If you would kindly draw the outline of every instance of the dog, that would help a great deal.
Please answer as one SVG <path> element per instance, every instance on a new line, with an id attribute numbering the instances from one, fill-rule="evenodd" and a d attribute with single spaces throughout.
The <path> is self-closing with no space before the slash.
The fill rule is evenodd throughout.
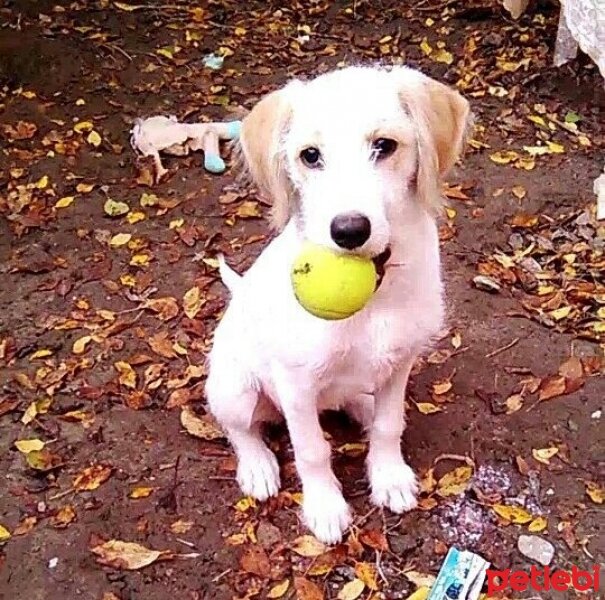
<path id="1" fill-rule="evenodd" d="M 468 102 L 456 91 L 408 67 L 381 68 L 346 67 L 305 82 L 296 80 L 262 98 L 243 121 L 240 142 L 247 167 L 260 192 L 272 200 L 272 223 L 278 233 L 243 277 L 221 263 L 221 276 L 232 297 L 214 335 L 205 390 L 210 410 L 226 432 L 238 458 L 237 480 L 243 492 L 261 501 L 279 493 L 280 477 L 277 459 L 262 439 L 262 424 L 280 414 L 286 421 L 303 490 L 303 519 L 316 538 L 328 544 L 340 542 L 353 517 L 331 467 L 330 448 L 319 424 L 319 412 L 328 409 L 344 409 L 364 426 L 369 439 L 367 466 L 373 504 L 400 513 L 415 508 L 418 486 L 415 474 L 403 458 L 400 439 L 405 426 L 404 401 L 407 380 L 415 360 L 443 326 L 444 304 L 436 220 L 441 203 L 441 179 L 457 161 L 463 147 L 470 115 Z M 326 321 L 308 314 L 298 303 L 291 287 L 290 268 L 304 241 L 371 258 L 384 275 L 372 299 L 360 312 L 340 321 Z"/>

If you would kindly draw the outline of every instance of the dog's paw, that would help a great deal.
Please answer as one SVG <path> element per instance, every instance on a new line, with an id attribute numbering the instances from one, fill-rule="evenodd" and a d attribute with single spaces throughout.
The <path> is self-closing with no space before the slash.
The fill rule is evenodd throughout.
<path id="1" fill-rule="evenodd" d="M 280 485 L 279 466 L 276 457 L 268 448 L 264 449 L 247 456 L 240 456 L 237 469 L 237 480 L 243 493 L 259 500 L 263 501 L 279 492 Z"/>
<path id="2" fill-rule="evenodd" d="M 395 463 L 375 465 L 370 471 L 370 478 L 372 493 L 371 499 L 374 504 L 381 507 L 387 507 L 395 513 L 399 514 L 414 509 L 417 505 L 418 483 L 413 470 L 403 461 Z"/>
<path id="3" fill-rule="evenodd" d="M 335 485 L 333 488 L 304 491 L 303 514 L 305 523 L 317 539 L 324 543 L 331 545 L 340 542 L 344 533 L 352 522 L 352 514 L 350 509 L 339 490 Z"/>

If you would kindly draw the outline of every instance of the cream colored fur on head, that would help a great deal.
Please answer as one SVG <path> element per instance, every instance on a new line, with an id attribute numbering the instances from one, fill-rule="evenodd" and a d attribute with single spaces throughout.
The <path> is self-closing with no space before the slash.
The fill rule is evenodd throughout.
<path id="1" fill-rule="evenodd" d="M 416 507 L 417 482 L 413 471 L 403 458 L 400 442 L 405 423 L 404 402 L 407 379 L 415 360 L 442 326 L 444 309 L 436 218 L 442 179 L 461 153 L 469 114 L 468 104 L 457 92 L 413 70 L 401 67 L 388 70 L 355 67 L 329 73 L 306 83 L 295 81 L 262 99 L 243 121 L 240 144 L 251 175 L 263 194 L 273 203 L 273 224 L 279 233 L 242 277 L 221 264 L 221 274 L 233 297 L 215 333 L 206 390 L 209 407 L 226 431 L 238 457 L 237 479 L 243 492 L 262 500 L 277 493 L 281 483 L 276 457 L 263 441 L 261 425 L 279 414 L 285 417 L 304 494 L 303 519 L 318 539 L 328 543 L 339 542 L 353 517 L 331 467 L 329 443 L 325 440 L 317 417 L 322 410 L 343 408 L 363 424 L 369 440 L 367 467 L 373 503 L 399 513 Z M 290 268 L 305 241 L 382 260 L 389 256 L 382 283 L 364 309 L 343 321 L 325 321 L 309 315 L 295 300 L 290 281 Z"/>

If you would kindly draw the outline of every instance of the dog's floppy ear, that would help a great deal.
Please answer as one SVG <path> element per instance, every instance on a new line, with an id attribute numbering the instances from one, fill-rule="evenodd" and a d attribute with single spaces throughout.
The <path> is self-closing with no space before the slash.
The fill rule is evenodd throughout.
<path id="1" fill-rule="evenodd" d="M 260 190 L 272 203 L 271 219 L 273 227 L 279 231 L 285 226 L 291 216 L 292 187 L 285 168 L 285 158 L 283 150 L 283 137 L 288 125 L 292 110 L 289 98 L 293 87 L 302 83 L 295 81 L 283 88 L 269 94 L 262 99 L 243 120 L 240 137 L 241 145 L 248 170 Z"/>
<path id="2" fill-rule="evenodd" d="M 453 166 L 462 151 L 471 122 L 469 103 L 457 91 L 422 74 L 406 69 L 406 74 L 400 74 L 401 84 L 399 91 L 401 102 L 416 124 L 417 130 L 418 156 L 417 187 L 419 197 L 426 207 L 433 212 L 441 206 L 441 193 L 440 184 L 442 179 Z"/>

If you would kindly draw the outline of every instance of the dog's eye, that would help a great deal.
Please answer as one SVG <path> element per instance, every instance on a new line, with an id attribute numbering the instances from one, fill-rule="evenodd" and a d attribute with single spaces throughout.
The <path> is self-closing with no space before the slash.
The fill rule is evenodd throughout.
<path id="1" fill-rule="evenodd" d="M 394 153 L 397 148 L 397 143 L 395 140 L 387 138 L 379 138 L 374 140 L 372 144 L 372 148 L 373 158 L 376 160 L 380 160 L 386 158 Z"/>
<path id="2" fill-rule="evenodd" d="M 300 152 L 300 156 L 301 160 L 307 167 L 312 168 L 316 168 L 321 166 L 322 162 L 321 158 L 321 154 L 318 148 L 314 147 L 307 147 Z"/>

